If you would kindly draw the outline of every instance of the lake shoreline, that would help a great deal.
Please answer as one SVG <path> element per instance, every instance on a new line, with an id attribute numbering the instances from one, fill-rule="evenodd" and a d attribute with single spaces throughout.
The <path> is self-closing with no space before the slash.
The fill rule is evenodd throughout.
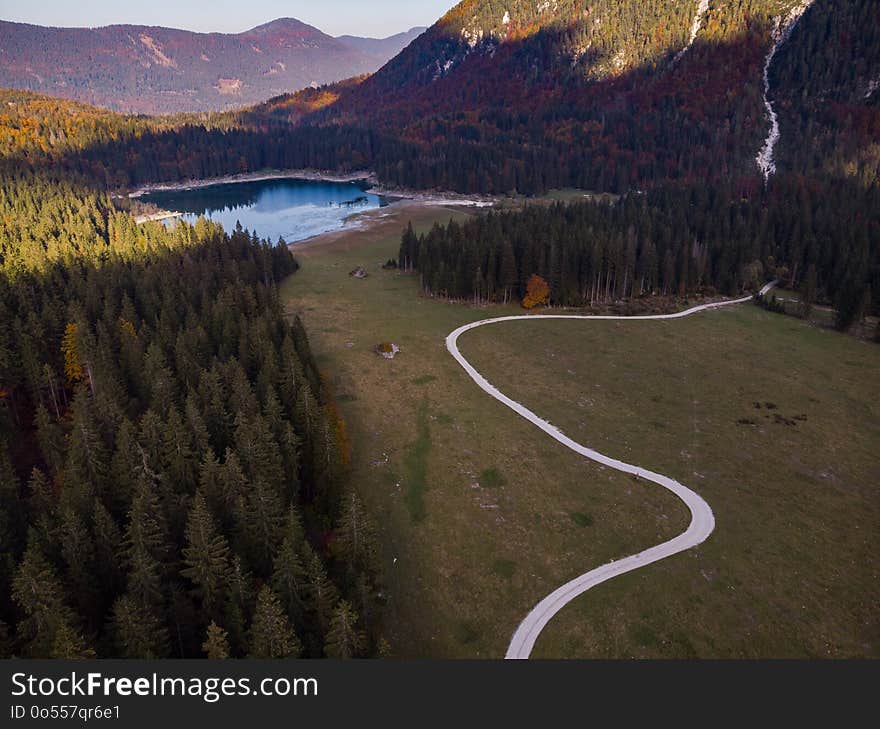
<path id="1" fill-rule="evenodd" d="M 128 194 L 128 198 L 137 199 L 149 193 L 184 191 L 221 185 L 287 179 L 335 183 L 353 183 L 362 182 L 367 185 L 366 191 L 390 200 L 413 200 L 428 205 L 441 205 L 452 204 L 473 207 L 491 207 L 497 204 L 499 197 L 487 195 L 465 195 L 449 191 L 421 190 L 384 185 L 379 182 L 375 172 L 368 170 L 345 173 L 324 170 L 306 169 L 291 169 L 289 170 L 266 170 L 259 172 L 235 174 L 209 178 L 192 179 L 173 183 L 162 183 L 148 184 Z"/>
<path id="2" fill-rule="evenodd" d="M 366 171 L 343 173 L 306 169 L 298 170 L 268 170 L 252 173 L 245 173 L 208 178 L 193 179 L 172 183 L 158 183 L 145 185 L 137 190 L 128 194 L 129 199 L 137 199 L 149 193 L 183 191 L 191 190 L 221 185 L 284 179 L 296 179 L 319 182 L 346 183 L 365 182 L 372 187 L 378 183 L 374 172 Z"/>
<path id="3" fill-rule="evenodd" d="M 337 229 L 323 232 L 299 241 L 287 243 L 288 249 L 294 254 L 333 244 L 355 233 L 365 234 L 387 225 L 397 225 L 402 233 L 411 214 L 442 207 L 457 208 L 475 208 L 466 200 L 460 203 L 453 200 L 435 198 L 422 200 L 409 198 L 400 198 L 395 201 L 379 208 L 355 213 L 345 218 L 343 226 Z"/>
<path id="4" fill-rule="evenodd" d="M 135 222 L 138 226 L 148 222 L 162 222 L 171 219 L 180 219 L 184 217 L 184 213 L 165 210 L 161 210 L 155 213 L 135 216 Z"/>
<path id="5" fill-rule="evenodd" d="M 466 195 L 428 190 L 420 191 L 382 185 L 378 184 L 375 174 L 367 170 L 343 174 L 314 170 L 266 170 L 256 173 L 240 174 L 146 186 L 128 195 L 129 199 L 139 203 L 146 197 L 156 194 L 180 193 L 184 194 L 216 187 L 260 182 L 287 181 L 357 185 L 366 193 L 380 200 L 379 208 L 352 212 L 341 219 L 338 226 L 293 241 L 287 240 L 288 245 L 299 246 L 330 234 L 369 229 L 389 216 L 397 213 L 400 209 L 456 207 L 463 208 L 491 208 L 501 202 L 501 198 L 492 196 Z M 186 219 L 189 214 L 176 211 L 158 202 L 159 210 L 151 205 L 136 217 L 136 224 L 173 219 Z M 276 237 L 272 232 L 270 238 Z"/>

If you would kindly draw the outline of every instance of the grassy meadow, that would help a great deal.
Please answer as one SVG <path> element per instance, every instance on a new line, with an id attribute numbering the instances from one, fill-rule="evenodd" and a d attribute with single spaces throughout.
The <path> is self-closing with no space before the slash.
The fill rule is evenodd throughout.
<path id="1" fill-rule="evenodd" d="M 536 647 L 540 656 L 876 655 L 877 561 L 870 545 L 878 530 L 876 446 L 880 443 L 876 381 L 880 349 L 746 306 L 636 331 L 633 323 L 516 323 L 484 328 L 461 337 L 461 349 L 494 383 L 589 446 L 675 476 L 702 493 L 717 512 L 718 531 L 704 547 L 600 587 L 572 604 L 552 622 Z M 404 204 L 383 210 L 372 227 L 334 233 L 293 248 L 303 268 L 282 285 L 288 311 L 302 315 L 320 364 L 333 383 L 353 441 L 353 480 L 381 524 L 387 580 L 386 634 L 395 655 L 406 657 L 502 657 L 515 627 L 536 602 L 565 581 L 593 567 L 672 537 L 687 525 L 686 510 L 670 493 L 579 458 L 480 391 L 445 351 L 445 336 L 463 322 L 522 311 L 518 307 L 474 309 L 419 297 L 416 277 L 380 267 L 396 255 L 401 231 L 410 219 L 419 231 L 469 212 Z M 394 360 L 379 358 L 373 348 L 385 340 L 402 348 Z M 362 281 L 347 274 L 360 265 L 370 274 Z M 776 404 L 773 410 L 753 407 L 758 401 Z M 776 414 L 797 425 L 776 424 Z"/>
<path id="2" fill-rule="evenodd" d="M 597 587 L 567 607 L 548 627 L 536 646 L 536 656 L 607 657 L 815 657 L 876 656 L 880 650 L 876 607 L 880 600 L 876 539 L 880 529 L 880 388 L 880 347 L 745 304 L 670 322 L 511 322 L 470 332 L 459 341 L 462 352 L 497 387 L 563 429 L 569 436 L 604 453 L 671 475 L 699 492 L 713 508 L 718 523 L 713 537 L 698 549 Z"/>

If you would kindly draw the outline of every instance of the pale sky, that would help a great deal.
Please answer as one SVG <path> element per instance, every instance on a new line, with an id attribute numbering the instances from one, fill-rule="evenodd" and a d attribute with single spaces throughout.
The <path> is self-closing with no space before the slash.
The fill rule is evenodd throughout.
<path id="1" fill-rule="evenodd" d="M 140 0 L 128 2 L 121 0 L 35 0 L 29 3 L 18 0 L 0 0 L 0 19 L 58 27 L 93 27 L 116 24 L 156 25 L 206 32 L 239 32 L 280 17 L 296 18 L 334 36 L 346 34 L 370 37 L 383 37 L 407 30 L 412 27 L 430 25 L 457 3 L 453 0 Z"/>

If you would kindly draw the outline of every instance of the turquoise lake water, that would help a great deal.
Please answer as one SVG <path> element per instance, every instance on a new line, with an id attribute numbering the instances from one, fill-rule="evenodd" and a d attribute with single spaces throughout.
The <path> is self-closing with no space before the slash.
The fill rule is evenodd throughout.
<path id="1" fill-rule="evenodd" d="M 261 238 L 267 238 L 275 242 L 280 238 L 289 243 L 305 240 L 317 235 L 342 228 L 351 214 L 385 206 L 388 202 L 380 196 L 369 192 L 365 183 L 340 183 L 286 178 L 258 181 L 227 183 L 185 190 L 161 191 L 149 192 L 140 197 L 140 201 L 154 204 L 163 210 L 183 213 L 186 220 L 194 222 L 202 215 L 223 225 L 230 233 L 238 223 Z"/>

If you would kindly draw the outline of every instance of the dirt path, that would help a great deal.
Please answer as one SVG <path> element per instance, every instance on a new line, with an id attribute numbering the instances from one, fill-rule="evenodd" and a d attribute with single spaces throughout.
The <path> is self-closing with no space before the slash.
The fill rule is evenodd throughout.
<path id="1" fill-rule="evenodd" d="M 544 420 L 521 404 L 509 398 L 492 385 L 467 361 L 458 348 L 458 338 L 470 330 L 487 325 L 520 320 L 556 319 L 604 321 L 613 320 L 666 320 L 683 318 L 701 312 L 750 301 L 752 296 L 740 299 L 703 305 L 676 314 L 641 316 L 577 316 L 555 315 L 515 316 L 489 319 L 462 326 L 451 333 L 446 340 L 447 349 L 480 388 L 568 448 L 591 460 L 614 469 L 655 483 L 670 491 L 683 501 L 690 511 L 692 518 L 687 530 L 673 539 L 634 555 L 609 563 L 585 573 L 560 587 L 545 598 L 527 615 L 513 635 L 506 655 L 507 659 L 528 659 L 540 633 L 553 617 L 570 602 L 591 588 L 615 577 L 690 549 L 704 542 L 713 532 L 715 524 L 713 512 L 707 502 L 695 492 L 670 477 L 611 458 L 574 441 L 555 426 Z M 774 281 L 763 288 L 760 295 L 766 294 L 776 285 Z"/>

